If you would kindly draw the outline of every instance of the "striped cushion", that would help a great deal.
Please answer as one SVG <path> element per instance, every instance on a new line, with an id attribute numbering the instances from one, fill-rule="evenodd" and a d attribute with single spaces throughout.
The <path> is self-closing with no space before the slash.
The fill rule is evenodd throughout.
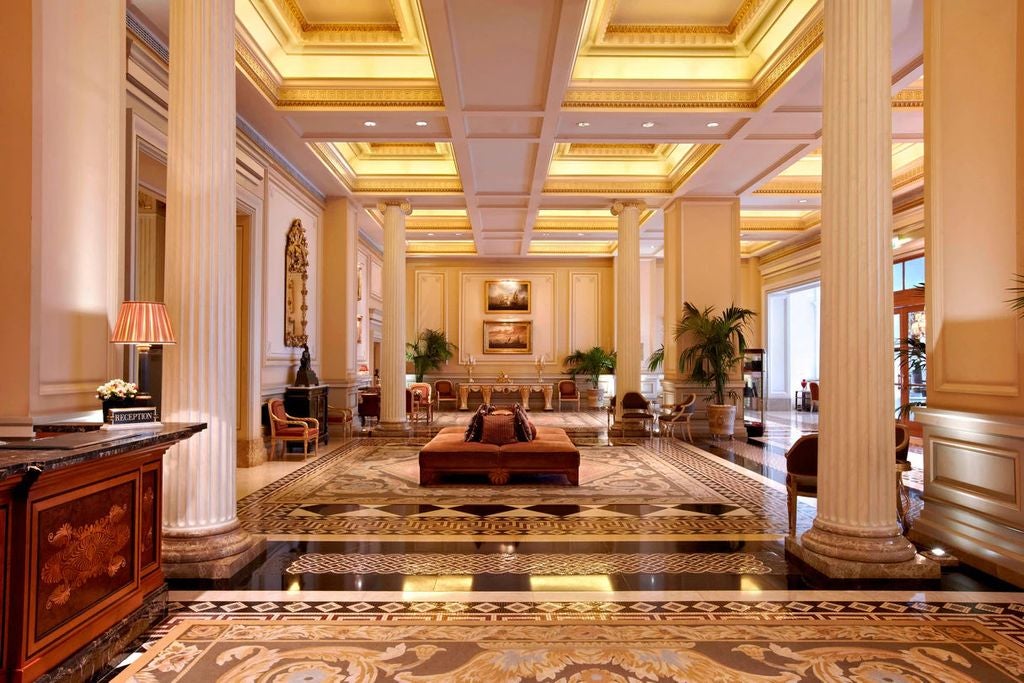
<path id="1" fill-rule="evenodd" d="M 501 445 L 517 442 L 514 424 L 514 417 L 510 415 L 485 415 L 482 417 L 483 425 L 481 442 L 490 444 Z"/>
<path id="2" fill-rule="evenodd" d="M 517 441 L 524 442 L 532 441 L 534 437 L 529 427 L 529 419 L 522 405 L 516 403 L 513 407 L 515 433 Z"/>
<path id="3" fill-rule="evenodd" d="M 464 441 L 469 442 L 480 442 L 482 434 L 483 417 L 493 412 L 493 406 L 486 404 L 482 404 L 471 418 L 464 435 Z"/>

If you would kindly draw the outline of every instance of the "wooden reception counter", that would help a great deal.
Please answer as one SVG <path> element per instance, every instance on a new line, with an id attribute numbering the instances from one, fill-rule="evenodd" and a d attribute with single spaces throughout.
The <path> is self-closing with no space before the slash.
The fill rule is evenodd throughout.
<path id="1" fill-rule="evenodd" d="M 96 662 L 89 649 L 144 611 L 146 599 L 165 588 L 160 564 L 162 456 L 170 446 L 206 428 L 206 424 L 166 424 L 151 430 L 70 432 L 46 438 L 0 443 L 0 551 L 3 561 L 0 634 L 0 681 L 33 681 L 50 672 L 47 678 L 72 681 L 87 675 Z"/>

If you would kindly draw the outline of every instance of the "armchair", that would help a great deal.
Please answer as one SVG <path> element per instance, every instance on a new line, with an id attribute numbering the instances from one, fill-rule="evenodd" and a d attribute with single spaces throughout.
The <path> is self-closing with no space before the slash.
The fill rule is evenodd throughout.
<path id="1" fill-rule="evenodd" d="M 434 384 L 434 391 L 436 407 L 439 412 L 442 402 L 450 402 L 457 407 L 458 403 L 458 397 L 453 383 L 449 380 L 437 380 Z"/>
<path id="2" fill-rule="evenodd" d="M 427 423 L 432 422 L 433 416 L 433 407 L 431 387 L 429 383 L 418 382 L 410 385 L 409 389 L 412 393 L 412 402 L 411 409 L 412 419 L 416 420 L 423 416 Z"/>
<path id="3" fill-rule="evenodd" d="M 691 421 L 696 409 L 696 394 L 689 394 L 683 401 L 674 405 L 670 413 L 661 419 L 662 431 L 666 428 L 663 426 L 667 424 L 669 436 L 675 437 L 675 431 L 677 426 L 685 428 L 686 440 L 693 444 L 691 429 Z"/>
<path id="4" fill-rule="evenodd" d="M 367 418 L 371 418 L 379 422 L 380 416 L 380 394 L 377 392 L 361 392 L 358 396 L 358 414 L 360 418 L 362 426 L 365 427 Z"/>
<path id="5" fill-rule="evenodd" d="M 319 421 L 311 417 L 294 417 L 287 414 L 284 408 L 284 402 L 280 399 L 269 399 L 268 404 L 268 412 L 270 419 L 271 441 L 271 456 L 275 452 L 277 443 L 282 442 L 282 453 L 286 452 L 288 442 L 300 441 L 303 445 L 303 460 L 308 456 L 308 446 L 311 441 L 314 447 L 314 455 L 318 455 L 319 429 Z"/>
<path id="6" fill-rule="evenodd" d="M 337 424 L 341 426 L 343 436 L 352 436 L 353 414 L 353 410 L 346 408 L 342 408 L 328 405 L 328 424 L 333 425 Z"/>
<path id="7" fill-rule="evenodd" d="M 648 431 L 653 425 L 654 415 L 651 409 L 651 402 L 638 392 L 627 392 L 623 395 L 622 402 L 622 409 L 621 418 L 624 422 L 628 420 L 632 420 L 639 421 L 644 431 Z"/>
<path id="8" fill-rule="evenodd" d="M 563 379 L 558 382 L 558 399 L 559 411 L 561 411 L 563 402 L 576 404 L 576 410 L 580 411 L 580 393 L 574 380 Z"/>

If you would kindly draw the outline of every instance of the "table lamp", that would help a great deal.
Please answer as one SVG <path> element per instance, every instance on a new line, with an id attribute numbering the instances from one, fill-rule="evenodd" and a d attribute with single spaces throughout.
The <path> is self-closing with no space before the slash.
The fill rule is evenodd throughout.
<path id="1" fill-rule="evenodd" d="M 127 301 L 121 304 L 116 322 L 110 339 L 111 343 L 135 345 L 139 353 L 138 364 L 138 376 L 139 396 L 148 398 L 149 384 L 149 352 L 152 345 L 167 345 L 176 343 L 165 304 L 157 302 Z"/>

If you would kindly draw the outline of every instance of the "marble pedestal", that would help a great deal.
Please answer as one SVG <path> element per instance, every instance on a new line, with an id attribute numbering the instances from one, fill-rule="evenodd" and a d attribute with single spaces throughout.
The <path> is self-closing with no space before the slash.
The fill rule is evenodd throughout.
<path id="1" fill-rule="evenodd" d="M 802 545 L 801 538 L 786 537 L 785 546 L 786 552 L 813 569 L 830 578 L 837 579 L 939 579 L 942 571 L 938 564 L 917 554 L 911 560 L 888 563 L 876 563 L 862 562 L 833 558 L 811 551 Z"/>
<path id="2" fill-rule="evenodd" d="M 266 549 L 266 540 L 261 536 L 254 536 L 245 531 L 237 521 L 220 533 L 212 534 L 205 530 L 168 532 L 165 528 L 162 540 L 162 566 L 164 574 L 167 578 L 229 579 L 262 555 Z"/>

